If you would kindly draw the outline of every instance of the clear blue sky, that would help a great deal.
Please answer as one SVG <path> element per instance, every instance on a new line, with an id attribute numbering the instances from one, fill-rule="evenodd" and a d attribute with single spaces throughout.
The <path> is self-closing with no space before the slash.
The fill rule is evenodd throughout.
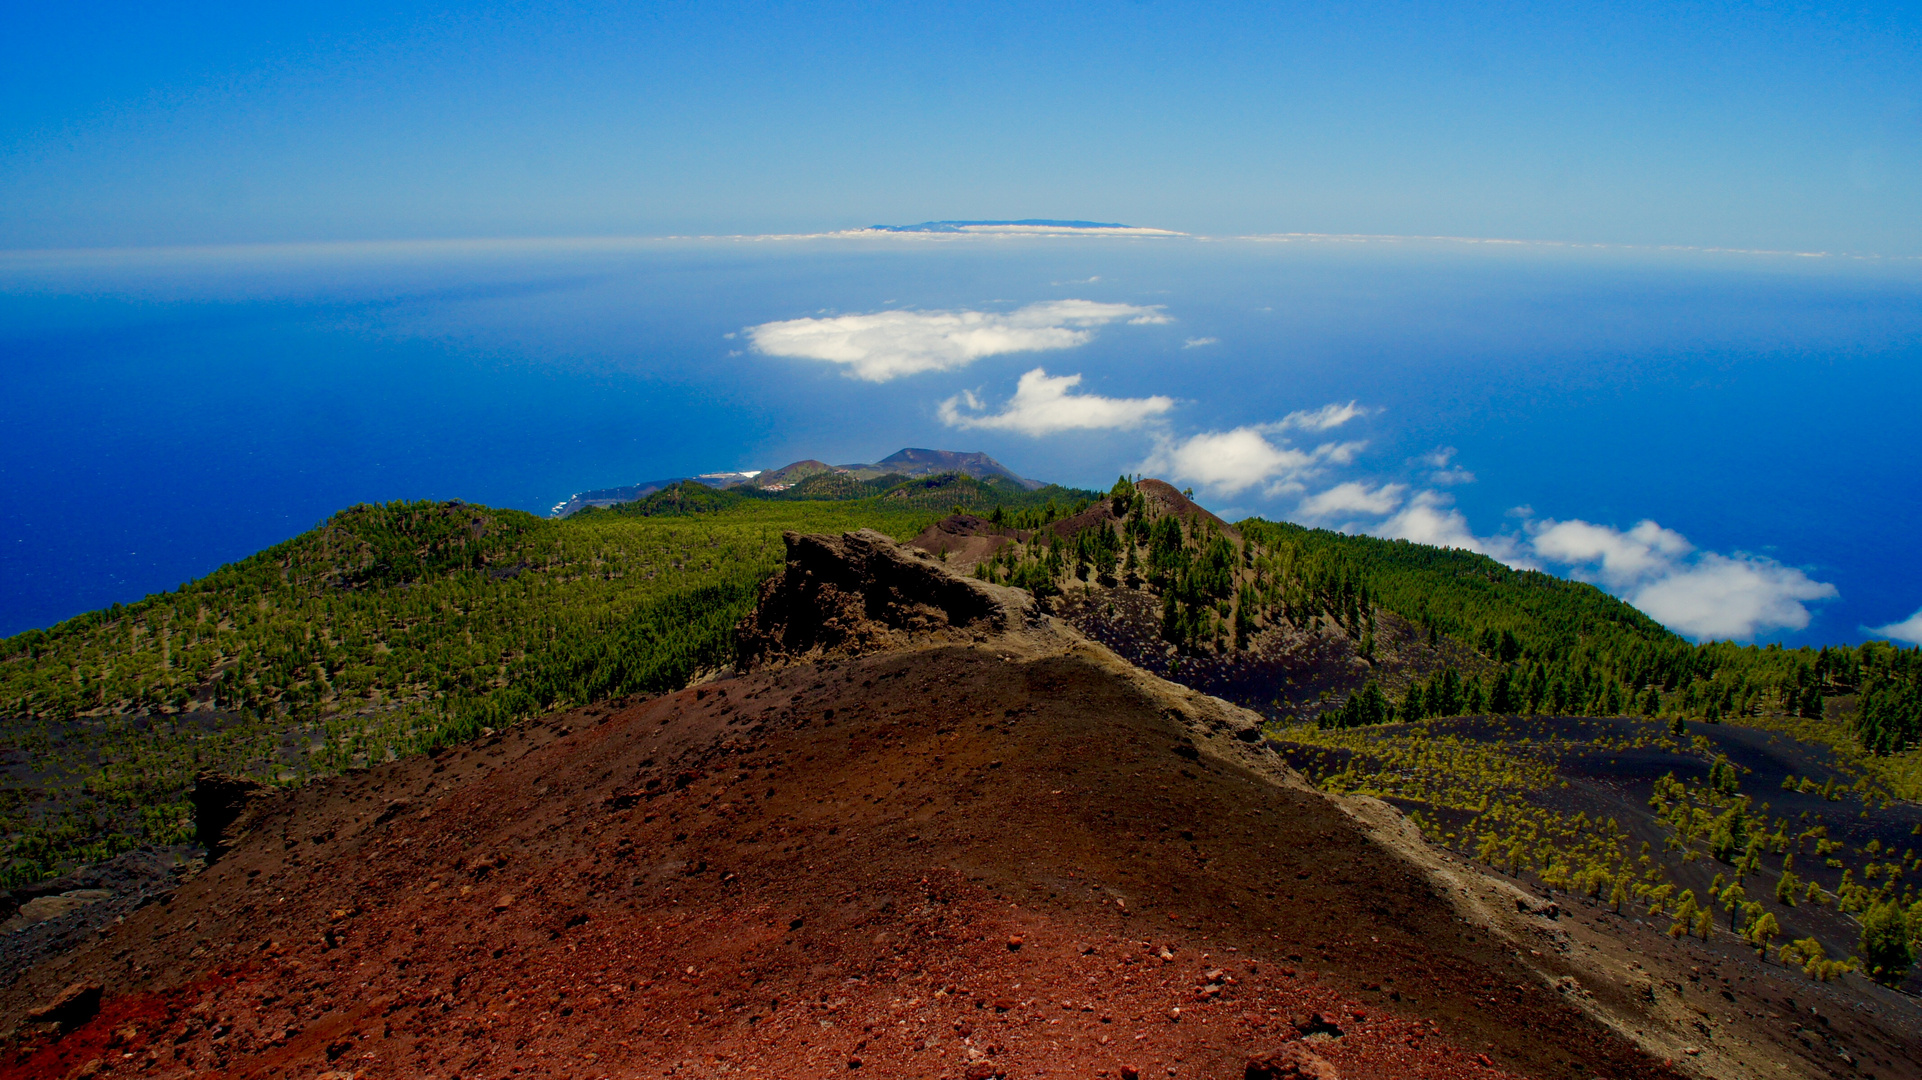
<path id="1" fill-rule="evenodd" d="M 934 218 L 1053 216 L 1114 220 L 1215 234 L 1285 231 L 1427 234 L 1922 254 L 1922 9 L 1916 6 L 1647 4 L 871 5 L 516 4 L 458 9 L 402 4 L 98 4 L 12 4 L 0 33 L 0 248 L 469 236 L 792 232 Z"/>

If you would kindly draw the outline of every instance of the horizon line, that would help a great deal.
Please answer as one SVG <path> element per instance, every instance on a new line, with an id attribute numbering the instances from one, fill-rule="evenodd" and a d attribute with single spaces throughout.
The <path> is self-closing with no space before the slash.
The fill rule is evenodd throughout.
<path id="1" fill-rule="evenodd" d="M 871 227 L 792 233 L 699 233 L 433 237 L 374 239 L 259 241 L 219 243 L 0 248 L 0 261 L 19 262 L 58 259 L 96 259 L 148 257 L 211 258 L 257 255 L 266 256 L 393 255 L 550 249 L 608 250 L 664 243 L 766 243 L 851 240 L 911 243 L 1009 242 L 1079 239 L 1212 243 L 1395 245 L 1424 244 L 1571 251 L 1744 256 L 1757 258 L 1897 262 L 1922 261 L 1922 254 L 1912 254 L 1656 243 L 1642 243 L 1430 234 L 1283 232 L 1212 235 L 1140 226 L 1090 228 L 993 226 L 953 232 L 913 231 Z"/>

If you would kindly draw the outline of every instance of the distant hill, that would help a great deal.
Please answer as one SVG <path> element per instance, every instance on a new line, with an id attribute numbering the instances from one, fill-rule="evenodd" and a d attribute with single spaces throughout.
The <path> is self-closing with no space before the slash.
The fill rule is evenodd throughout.
<path id="1" fill-rule="evenodd" d="M 1020 477 L 983 452 L 961 452 L 915 448 L 906 448 L 875 463 L 842 465 L 837 468 L 862 481 L 890 474 L 912 477 L 929 476 L 946 473 L 958 473 L 977 478 L 997 477 L 1013 481 L 1030 490 L 1037 490 L 1044 486 L 1041 482 Z"/>
<path id="2" fill-rule="evenodd" d="M 815 459 L 803 459 L 776 469 L 680 476 L 623 486 L 579 492 L 557 504 L 550 512 L 551 517 L 569 517 L 589 507 L 611 507 L 646 499 L 676 484 L 691 481 L 721 490 L 741 486 L 772 492 L 789 492 L 802 482 L 818 476 L 838 475 L 852 481 L 872 481 L 886 477 L 901 479 L 956 473 L 980 479 L 997 478 L 1008 480 L 1032 492 L 1046 485 L 1019 476 L 984 453 L 906 448 L 875 463 L 859 463 L 834 466 Z M 810 497 L 852 498 L 879 493 L 883 488 L 858 491 L 845 484 L 831 484 L 819 490 L 836 492 L 832 495 L 816 494 Z"/>
<path id="3" fill-rule="evenodd" d="M 790 489 L 795 485 L 814 476 L 835 472 L 835 467 L 814 459 L 804 459 L 776 469 L 763 471 L 749 481 L 747 486 L 768 491 L 781 491 Z"/>
<path id="4" fill-rule="evenodd" d="M 1045 219 L 1020 219 L 1022 220 L 932 221 L 909 225 L 875 225 L 870 228 L 875 231 L 894 232 L 939 232 L 958 233 L 973 228 L 1010 226 L 1067 229 L 1123 229 L 1131 227 L 1124 224 Z"/>

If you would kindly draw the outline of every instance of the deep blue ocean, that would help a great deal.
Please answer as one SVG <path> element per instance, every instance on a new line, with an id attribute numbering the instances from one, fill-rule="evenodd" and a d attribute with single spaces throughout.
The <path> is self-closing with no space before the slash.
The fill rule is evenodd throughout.
<path id="1" fill-rule="evenodd" d="M 1280 423 L 1290 413 L 1355 401 L 1362 413 L 1329 437 L 1356 443 L 1294 488 L 1268 483 L 1200 493 L 1223 516 L 1300 516 L 1301 499 L 1341 482 L 1392 486 L 1403 501 L 1426 489 L 1479 535 L 1515 537 L 1572 518 L 1622 532 L 1651 519 L 1702 551 L 1791 569 L 1835 594 L 1807 601 L 1807 627 L 1762 624 L 1754 639 L 1795 644 L 1856 641 L 1921 609 L 1922 263 L 1758 255 L 1423 243 L 1022 238 L 937 240 L 897 238 L 406 245 L 0 256 L 0 635 L 174 586 L 306 529 L 353 502 L 446 497 L 542 512 L 576 491 L 699 472 L 774 467 L 799 458 L 869 462 L 905 446 L 985 451 L 1027 477 L 1102 488 L 1196 435 L 1254 427 L 1306 451 L 1321 440 Z M 1073 347 L 986 355 L 962 366 L 867 382 L 834 363 L 755 351 L 744 331 L 771 322 L 890 311 L 1010 312 L 1064 298 L 1153 310 L 1155 318 L 1093 325 Z M 1148 424 L 1041 434 L 944 422 L 940 405 L 967 390 L 992 410 L 1035 368 L 1083 376 L 1076 392 L 1128 399 L 1173 398 Z"/>

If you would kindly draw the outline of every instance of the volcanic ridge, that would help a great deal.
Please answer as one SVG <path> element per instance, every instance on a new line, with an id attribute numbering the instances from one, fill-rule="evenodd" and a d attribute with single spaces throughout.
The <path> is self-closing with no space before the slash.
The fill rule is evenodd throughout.
<path id="1" fill-rule="evenodd" d="M 202 788 L 212 865 L 0 990 L 0 1029 L 12 1030 L 5 1076 L 833 1077 L 1437 1077 L 1648 1078 L 1687 1074 L 1691 1017 L 1654 1004 L 1657 973 L 1616 964 L 1581 917 L 1433 850 L 1386 803 L 1314 791 L 1262 740 L 1259 715 L 1140 670 L 1017 590 L 955 572 L 996 546 L 997 525 L 966 521 L 911 548 L 875 532 L 787 536 L 787 562 L 741 627 L 738 668 L 672 694 L 610 702 L 516 725 L 470 744 L 273 794 L 207 776 Z M 1720 1075 L 1779 1075 L 1735 1054 L 1716 1059 Z"/>

